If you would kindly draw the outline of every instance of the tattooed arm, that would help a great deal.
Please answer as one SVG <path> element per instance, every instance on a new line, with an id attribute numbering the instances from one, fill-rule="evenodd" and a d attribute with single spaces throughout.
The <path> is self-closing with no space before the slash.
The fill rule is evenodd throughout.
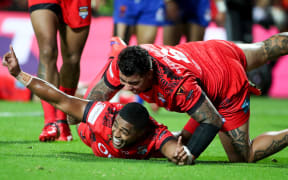
<path id="1" fill-rule="evenodd" d="M 288 54 L 288 32 L 283 32 L 285 33 L 280 33 L 270 37 L 270 38 L 264 41 L 256 43 L 248 44 L 237 44 L 243 51 L 246 57 L 247 61 L 247 70 L 249 71 L 254 69 L 268 62 L 269 61 L 274 61 L 281 56 L 286 55 Z"/>
<path id="2" fill-rule="evenodd" d="M 112 89 L 108 87 L 105 83 L 103 77 L 92 89 L 87 97 L 87 99 L 97 101 L 108 101 L 116 94 L 118 90 L 116 89 Z"/>
<path id="3" fill-rule="evenodd" d="M 189 139 L 187 145 L 188 149 L 189 149 L 193 156 L 193 159 L 196 159 L 208 146 L 212 141 L 222 126 L 223 122 L 221 117 L 214 106 L 206 95 L 204 95 L 204 99 L 197 109 L 192 112 L 189 112 L 189 115 L 194 119 L 200 124 L 196 129 L 193 134 Z"/>

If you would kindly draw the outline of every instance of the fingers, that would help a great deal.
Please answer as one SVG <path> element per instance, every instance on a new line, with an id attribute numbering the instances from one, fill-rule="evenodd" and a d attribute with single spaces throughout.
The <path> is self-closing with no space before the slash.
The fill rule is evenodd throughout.
<path id="1" fill-rule="evenodd" d="M 176 164 L 181 165 L 182 165 L 186 164 L 186 160 L 188 155 L 187 154 L 184 150 L 184 149 L 182 146 L 181 149 L 178 153 L 177 159 L 176 157 L 178 163 Z"/>
<path id="2" fill-rule="evenodd" d="M 181 143 L 182 139 L 182 136 L 179 136 L 178 141 L 177 139 L 177 144 L 176 149 L 174 155 L 175 158 L 179 157 L 178 156 L 179 150 L 180 152 L 182 145 L 182 141 Z"/>
<path id="3" fill-rule="evenodd" d="M 5 53 L 4 57 L 3 55 L 2 64 L 5 66 L 9 65 L 8 64 L 8 59 L 9 59 L 11 55 L 10 52 L 6 52 L 8 53 Z"/>
<path id="4" fill-rule="evenodd" d="M 177 146 L 181 147 L 182 145 L 182 136 L 179 136 L 177 144 Z"/>
<path id="5" fill-rule="evenodd" d="M 16 56 L 13 48 L 11 44 L 9 47 L 10 48 L 11 56 L 12 58 L 16 58 Z"/>

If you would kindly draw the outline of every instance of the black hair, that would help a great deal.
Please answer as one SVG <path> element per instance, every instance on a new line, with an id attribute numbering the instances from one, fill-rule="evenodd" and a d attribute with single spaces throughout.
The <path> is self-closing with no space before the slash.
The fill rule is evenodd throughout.
<path id="1" fill-rule="evenodd" d="M 142 76 L 146 74 L 151 68 L 152 70 L 152 61 L 150 56 L 147 50 L 144 49 L 139 46 L 131 46 L 127 47 L 120 52 L 117 63 L 120 70 L 125 76 L 129 76 L 128 77 L 136 74 Z"/>
<path id="2" fill-rule="evenodd" d="M 126 121 L 134 125 L 135 129 L 141 129 L 145 128 L 148 124 L 150 120 L 148 111 L 147 110 L 144 106 L 138 103 L 134 102 L 126 104 L 119 112 L 119 115 Z"/>

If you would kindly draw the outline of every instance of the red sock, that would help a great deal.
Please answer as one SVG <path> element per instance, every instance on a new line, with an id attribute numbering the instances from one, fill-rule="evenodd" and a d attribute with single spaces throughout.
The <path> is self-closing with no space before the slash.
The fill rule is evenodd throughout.
<path id="1" fill-rule="evenodd" d="M 75 93 L 77 88 L 67 88 L 60 86 L 59 89 L 63 92 L 69 95 L 75 96 L 74 95 Z M 56 119 L 59 120 L 66 120 L 66 114 L 59 110 L 56 110 Z"/>
<path id="2" fill-rule="evenodd" d="M 44 112 L 44 124 L 51 123 L 57 122 L 56 121 L 56 111 L 55 107 L 43 100 L 41 100 L 42 107 Z"/>
<path id="3" fill-rule="evenodd" d="M 195 120 L 192 118 L 190 118 L 186 125 L 185 124 L 184 129 L 192 134 L 193 134 L 196 129 L 200 124 Z"/>

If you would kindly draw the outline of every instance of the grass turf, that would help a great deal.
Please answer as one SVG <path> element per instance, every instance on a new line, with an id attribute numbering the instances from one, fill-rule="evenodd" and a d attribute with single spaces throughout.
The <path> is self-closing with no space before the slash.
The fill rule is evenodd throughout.
<path id="1" fill-rule="evenodd" d="M 241 163 L 228 163 L 227 158 L 218 137 L 217 137 L 204 153 L 198 158 L 196 166 L 188 166 L 178 167 L 164 159 L 138 160 L 112 159 L 99 158 L 94 156 L 90 148 L 83 144 L 76 133 L 75 126 L 71 126 L 74 140 L 70 142 L 62 142 L 42 143 L 37 140 L 43 126 L 43 117 L 40 103 L 31 102 L 27 103 L 0 101 L 0 179 L 92 179 L 184 179 L 274 179 L 283 179 L 288 177 L 288 148 L 272 156 L 253 164 Z M 272 99 L 265 97 L 252 97 L 251 104 L 250 134 L 251 138 L 255 137 L 263 132 L 288 128 L 288 99 Z M 179 130 L 183 127 L 188 118 L 186 114 L 172 113 L 162 109 L 157 114 L 151 113 L 154 118 L 167 125 L 171 131 Z"/>

